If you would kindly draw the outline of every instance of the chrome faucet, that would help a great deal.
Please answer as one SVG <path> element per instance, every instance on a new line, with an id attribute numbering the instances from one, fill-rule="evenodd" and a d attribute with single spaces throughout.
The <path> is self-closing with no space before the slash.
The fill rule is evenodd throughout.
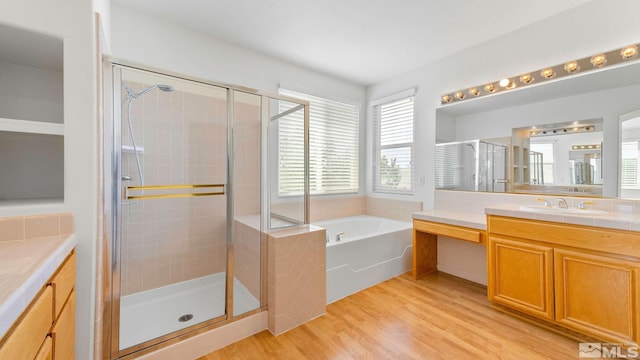
<path id="1" fill-rule="evenodd" d="M 335 241 L 341 241 L 341 236 L 345 234 L 345 232 L 341 232 L 337 234 L 336 233 Z"/>
<path id="2" fill-rule="evenodd" d="M 563 198 L 559 198 L 556 200 L 559 208 L 562 208 L 567 209 L 568 207 L 568 205 L 565 199 Z"/>

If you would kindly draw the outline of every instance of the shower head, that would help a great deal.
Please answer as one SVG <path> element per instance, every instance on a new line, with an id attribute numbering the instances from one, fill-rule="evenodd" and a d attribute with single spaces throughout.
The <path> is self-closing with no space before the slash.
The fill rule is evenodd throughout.
<path id="1" fill-rule="evenodd" d="M 163 84 L 157 84 L 148 87 L 136 93 L 133 93 L 131 89 L 128 86 L 124 85 L 124 87 L 127 92 L 127 97 L 131 98 L 133 99 L 145 94 L 150 91 L 154 90 L 156 88 L 160 89 L 162 91 L 166 92 L 170 92 L 174 91 L 174 87 L 169 85 Z"/>
<path id="2" fill-rule="evenodd" d="M 157 85 L 159 89 L 165 92 L 170 92 L 174 91 L 174 87 L 169 85 L 163 84 L 159 84 Z"/>

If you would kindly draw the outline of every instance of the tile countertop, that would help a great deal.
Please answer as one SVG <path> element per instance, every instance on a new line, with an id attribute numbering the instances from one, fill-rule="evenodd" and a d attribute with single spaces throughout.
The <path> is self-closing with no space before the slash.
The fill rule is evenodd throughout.
<path id="1" fill-rule="evenodd" d="M 412 214 L 413 219 L 423 220 L 471 228 L 483 230 L 486 230 L 486 216 L 482 214 L 448 210 L 427 210 L 413 213 Z"/>
<path id="2" fill-rule="evenodd" d="M 620 211 L 603 214 L 572 214 L 542 213 L 522 210 L 522 204 L 505 203 L 507 204 L 496 204 L 485 207 L 486 214 L 528 219 L 606 228 L 613 229 L 635 231 L 640 231 L 640 213 L 634 212 L 624 212 Z M 462 211 L 442 210 L 429 210 L 412 213 L 412 217 L 416 219 L 429 221 L 478 229 L 486 230 L 486 215 L 482 214 Z"/>
<path id="3" fill-rule="evenodd" d="M 640 231 L 640 214 L 636 212 L 627 212 L 617 211 L 604 214 L 571 214 L 543 213 L 528 211 L 522 209 L 522 204 L 510 204 L 504 204 L 490 205 L 485 208 L 485 213 L 491 215 L 506 216 L 527 219 L 590 226 L 621 230 Z"/>
<path id="4" fill-rule="evenodd" d="M 72 250 L 77 242 L 74 233 L 61 235 L 11 241 L 0 241 L 0 338 L 2 338 L 15 321 L 27 307 Z"/>

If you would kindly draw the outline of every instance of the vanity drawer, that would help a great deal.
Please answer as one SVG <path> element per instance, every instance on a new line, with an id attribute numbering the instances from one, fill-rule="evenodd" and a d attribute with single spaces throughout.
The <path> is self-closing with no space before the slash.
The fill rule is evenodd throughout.
<path id="1" fill-rule="evenodd" d="M 76 265 L 75 250 L 68 257 L 58 271 L 52 278 L 51 282 L 54 292 L 54 318 L 57 318 L 60 314 L 61 310 L 75 285 L 76 269 Z"/>
<path id="2" fill-rule="evenodd" d="M 485 243 L 485 232 L 481 230 L 459 226 L 414 219 L 413 224 L 414 230 L 431 234 L 447 236 L 452 238 L 464 240 L 476 243 Z"/>
<path id="3" fill-rule="evenodd" d="M 30 360 L 35 358 L 53 322 L 53 288 L 50 286 L 46 286 L 43 291 L 34 301 L 18 321 L 17 325 L 14 329 L 8 336 L 0 348 L 0 359 L 8 359 L 15 360 L 26 359 Z"/>
<path id="4" fill-rule="evenodd" d="M 606 229 L 588 226 L 515 218 L 487 215 L 487 229 L 489 233 L 513 237 L 556 245 L 561 245 L 630 257 L 640 258 L 640 232 L 628 231 L 613 229 Z"/>

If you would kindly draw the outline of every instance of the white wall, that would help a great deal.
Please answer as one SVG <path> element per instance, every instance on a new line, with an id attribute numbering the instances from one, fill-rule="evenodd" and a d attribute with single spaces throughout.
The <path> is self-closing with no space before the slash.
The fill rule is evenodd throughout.
<path id="1" fill-rule="evenodd" d="M 424 209 L 432 209 L 434 198 L 434 147 L 436 136 L 436 109 L 440 104 L 440 96 L 449 92 L 542 68 L 551 65 L 560 64 L 570 59 L 589 56 L 603 51 L 607 51 L 640 41 L 640 21 L 636 20 L 640 9 L 640 1 L 612 0 L 606 2 L 594 1 L 471 48 L 392 79 L 369 87 L 367 95 L 368 102 L 412 87 L 418 88 L 415 99 L 416 191 L 412 199 L 424 201 Z M 454 269 L 467 263 L 482 263 L 483 252 L 479 251 L 457 254 L 458 249 L 448 243 L 439 241 L 439 266 L 444 269 Z M 371 143 L 372 112 L 368 108 L 367 117 L 367 143 Z M 367 147 L 367 174 L 371 173 L 372 151 Z M 611 134 L 612 138 L 605 138 L 604 142 L 617 143 L 617 134 Z M 371 194 L 371 181 L 367 179 L 367 194 Z M 470 273 L 469 269 L 459 269 L 458 274 Z M 489 128 L 483 124 L 473 129 Z M 420 183 L 421 176 L 425 178 L 425 184 Z"/>
<path id="2" fill-rule="evenodd" d="M 92 359 L 93 337 L 95 280 L 95 246 L 97 215 L 97 133 L 96 60 L 94 29 L 94 16 L 92 3 L 84 0 L 49 1 L 45 0 L 30 0 L 26 1 L 0 1 L 0 23 L 43 33 L 64 39 L 64 76 L 65 170 L 65 198 L 64 205 L 52 209 L 56 212 L 69 211 L 74 213 L 77 239 L 77 272 L 76 291 L 77 303 L 75 355 L 77 359 Z M 49 212 L 52 208 L 33 207 L 26 209 L 15 208 L 16 214 Z"/>

